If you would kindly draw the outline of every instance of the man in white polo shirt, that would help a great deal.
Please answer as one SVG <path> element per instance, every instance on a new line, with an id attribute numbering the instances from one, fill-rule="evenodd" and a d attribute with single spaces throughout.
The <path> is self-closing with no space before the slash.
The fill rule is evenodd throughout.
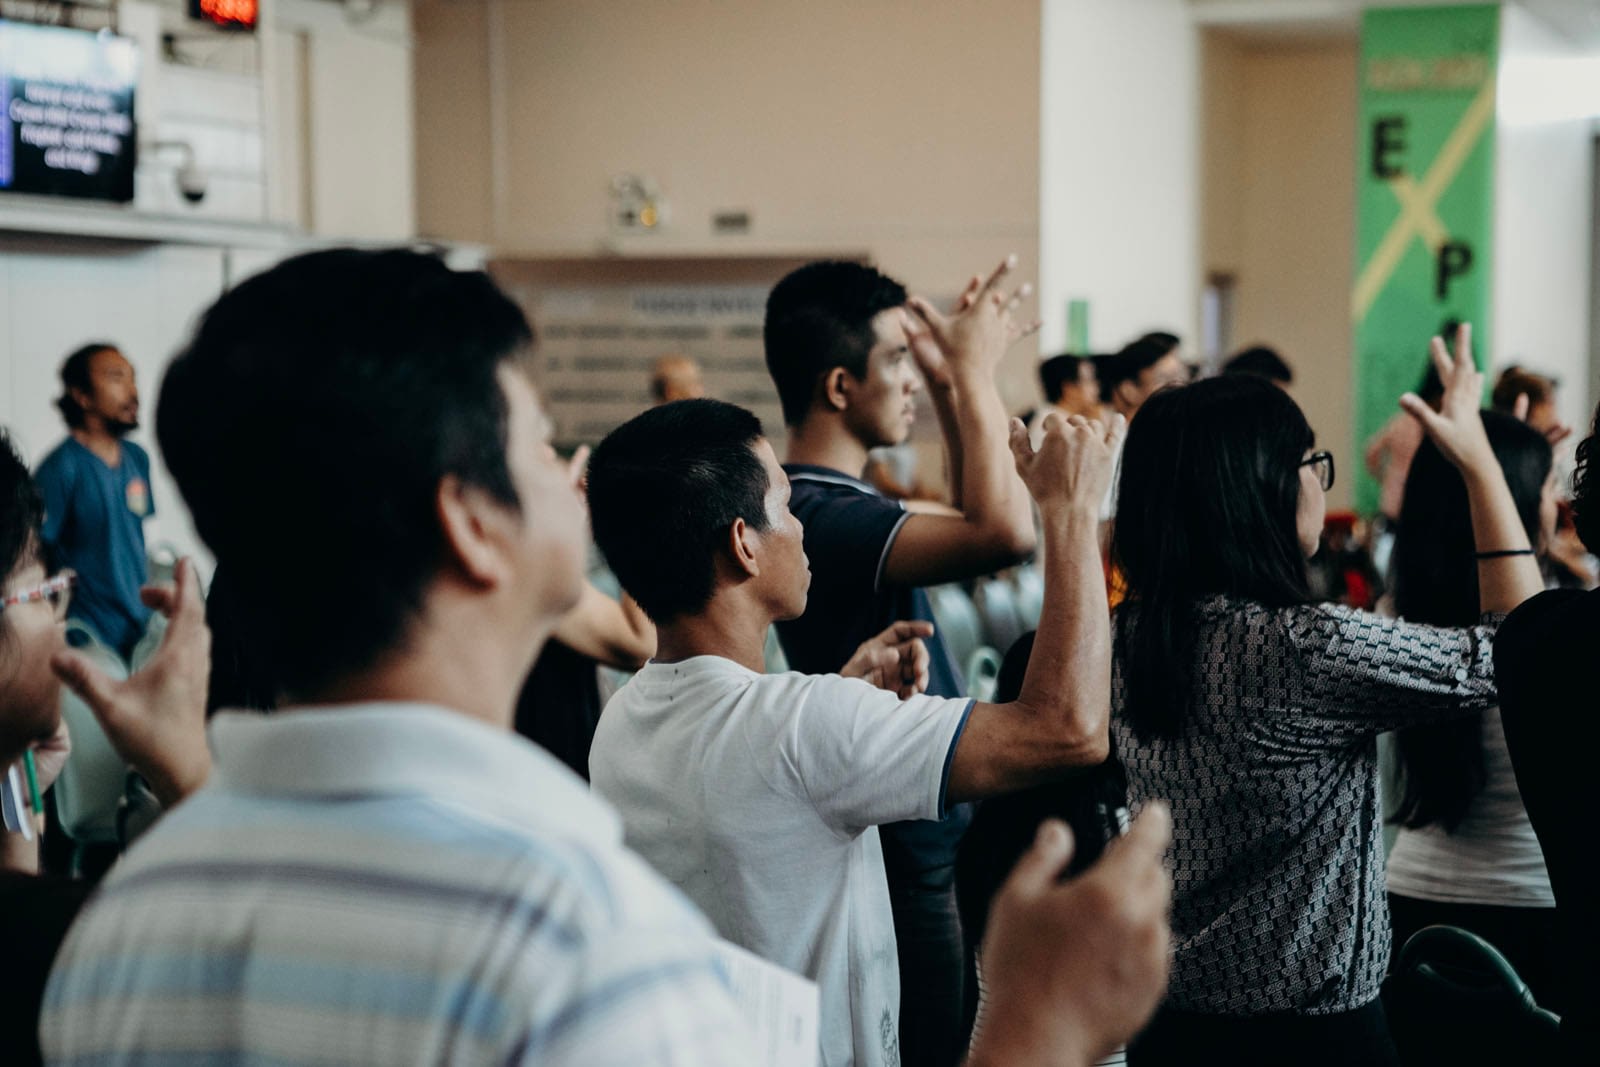
<path id="1" fill-rule="evenodd" d="M 1039 505 L 1047 548 L 1046 606 L 1021 698 L 1003 706 L 920 695 L 916 669 L 887 670 L 886 690 L 848 677 L 761 673 L 767 627 L 804 611 L 809 575 L 800 522 L 788 511 L 789 483 L 753 414 L 715 400 L 690 400 L 654 409 L 616 430 L 594 452 L 587 479 L 594 534 L 613 571 L 658 627 L 658 656 L 613 697 L 602 716 L 589 761 L 593 786 L 622 812 L 626 841 L 697 903 L 725 936 L 774 962 L 814 978 L 821 986 L 824 1064 L 898 1065 L 899 972 L 878 825 L 910 819 L 937 819 L 949 803 L 1022 788 L 1106 758 L 1109 691 L 1109 622 L 1096 542 L 1097 510 L 1121 427 L 1052 419 L 1040 452 L 1034 454 L 1020 421 L 1011 430 L 1018 472 Z"/>

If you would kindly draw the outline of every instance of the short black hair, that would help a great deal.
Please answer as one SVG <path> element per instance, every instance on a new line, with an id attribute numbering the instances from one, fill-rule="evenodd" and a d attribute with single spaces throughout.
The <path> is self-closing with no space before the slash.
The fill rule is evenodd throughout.
<path id="1" fill-rule="evenodd" d="M 764 498 L 770 487 L 766 470 L 752 447 L 764 436 L 759 418 L 743 408 L 711 398 L 676 401 L 648 410 L 611 432 L 595 450 L 588 465 L 587 490 L 594 539 L 620 584 L 654 622 L 661 624 L 703 609 L 714 593 L 717 554 L 724 550 L 732 523 L 741 518 L 756 531 L 768 529 Z"/>
<path id="2" fill-rule="evenodd" d="M 1169 335 L 1149 335 L 1129 343 L 1109 360 L 1101 373 L 1102 392 L 1109 398 L 1117 385 L 1125 381 L 1137 382 L 1140 375 L 1176 350 L 1176 338 Z M 1164 338 L 1171 338 L 1173 343 L 1169 344 Z"/>
<path id="3" fill-rule="evenodd" d="M 1077 383 L 1080 377 L 1082 364 L 1092 357 L 1063 354 L 1044 360 L 1039 366 L 1038 372 L 1042 391 L 1047 402 L 1054 403 L 1059 400 L 1063 389 L 1067 386 Z"/>
<path id="4" fill-rule="evenodd" d="M 1277 351 L 1270 347 L 1258 345 L 1244 349 L 1227 360 L 1221 368 L 1221 374 L 1248 374 L 1287 385 L 1293 383 L 1293 370 Z"/>
<path id="5" fill-rule="evenodd" d="M 843 367 L 856 378 L 863 378 L 874 339 L 871 322 L 881 312 L 904 305 L 908 294 L 902 284 L 867 265 L 844 261 L 817 261 L 796 269 L 776 284 L 767 301 L 764 326 L 765 361 L 779 396 L 786 425 L 799 426 L 809 411 L 819 379 L 835 367 Z"/>
<path id="6" fill-rule="evenodd" d="M 531 347 L 532 332 L 520 309 L 482 272 L 453 272 L 435 255 L 403 250 L 345 249 L 302 254 L 247 280 L 212 304 L 166 374 L 157 410 L 157 434 L 165 459 L 193 515 L 196 530 L 227 573 L 241 605 L 240 637 L 265 659 L 288 697 L 304 697 L 369 666 L 403 645 L 446 550 L 435 502 L 441 480 L 452 475 L 512 508 L 521 508 L 508 467 L 508 405 L 497 374 Z"/>
<path id="7" fill-rule="evenodd" d="M 1171 332 L 1158 330 L 1144 334 L 1138 340 L 1161 346 L 1165 349 L 1165 352 L 1171 352 L 1179 348 L 1181 344 L 1181 338 L 1176 334 Z"/>
<path id="8" fill-rule="evenodd" d="M 42 502 L 27 466 L 18 453 L 8 433 L 0 428 L 0 579 L 9 576 L 22 565 L 37 559 L 40 550 L 39 531 L 43 516 Z"/>
<path id="9" fill-rule="evenodd" d="M 85 414 L 83 408 L 72 396 L 72 390 L 76 389 L 92 395 L 91 363 L 94 356 L 101 351 L 120 351 L 116 345 L 108 342 L 90 342 L 70 353 L 61 366 L 60 374 L 64 393 L 55 402 L 69 429 L 81 429 L 85 424 Z"/>

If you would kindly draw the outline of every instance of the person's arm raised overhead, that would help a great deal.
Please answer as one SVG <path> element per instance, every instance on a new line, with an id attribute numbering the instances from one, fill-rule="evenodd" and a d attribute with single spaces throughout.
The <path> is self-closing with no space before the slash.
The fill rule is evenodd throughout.
<path id="1" fill-rule="evenodd" d="M 1016 477 L 1006 444 L 1007 416 L 995 382 L 997 366 L 1009 345 L 1035 328 L 1017 326 L 1012 313 L 1029 290 L 1026 286 L 1010 294 L 1001 285 L 1016 263 L 1010 256 L 986 279 L 974 278 L 953 311 L 946 317 L 921 297 L 912 297 L 903 319 L 908 345 L 927 382 L 948 452 L 954 514 L 938 514 L 915 508 L 895 538 L 885 562 L 885 579 L 899 585 L 929 585 L 969 577 L 1007 567 L 1029 556 L 1036 544 L 1029 498 Z"/>
<path id="2" fill-rule="evenodd" d="M 55 654 L 51 666 L 61 680 L 89 705 L 117 753 L 145 777 L 164 806 L 170 808 L 204 783 L 212 765 L 205 734 L 206 701 L 210 656 L 210 637 L 192 561 L 183 558 L 176 567 L 174 586 L 146 586 L 141 595 L 146 605 L 169 616 L 169 624 L 157 653 L 144 668 L 125 680 L 113 681 L 81 654 L 70 649 Z"/>
<path id="3" fill-rule="evenodd" d="M 1111 657 L 1109 612 L 1097 541 L 1099 506 L 1109 482 L 1116 447 L 1126 427 L 1122 416 L 1113 416 L 1111 428 L 1074 416 L 1069 419 L 1053 414 L 1047 416 L 1041 448 L 1035 453 L 1021 420 L 1012 420 L 1010 443 L 1016 469 L 1039 506 L 1044 538 L 1045 598 L 1034 645 L 1018 699 L 1006 704 L 977 704 L 957 745 L 950 769 L 949 796 L 955 802 L 1019 789 L 1105 760 L 1108 751 Z"/>
<path id="4" fill-rule="evenodd" d="M 995 901 L 983 943 L 982 967 L 988 990 L 987 1018 L 966 1067 L 1088 1067 L 1127 1041 L 1146 1023 L 1165 991 L 1169 965 L 1171 881 L 1161 862 L 1170 841 L 1171 817 L 1163 803 L 1149 804 L 1126 836 L 1109 844 L 1106 855 L 1090 870 L 1072 881 L 1060 881 L 1074 850 L 1069 829 L 1055 819 L 1042 823 L 1033 848 L 1021 859 Z"/>
<path id="5" fill-rule="evenodd" d="M 1505 614 L 1544 589 L 1538 563 L 1501 468 L 1490 445 L 1481 418 L 1483 377 L 1473 362 L 1469 325 L 1462 324 L 1457 331 L 1453 358 L 1442 339 L 1434 337 L 1429 352 L 1446 390 L 1438 413 L 1433 411 L 1419 397 L 1408 393 L 1401 400 L 1402 407 L 1415 418 L 1447 459 L 1460 470 L 1466 485 L 1478 563 L 1481 611 Z"/>

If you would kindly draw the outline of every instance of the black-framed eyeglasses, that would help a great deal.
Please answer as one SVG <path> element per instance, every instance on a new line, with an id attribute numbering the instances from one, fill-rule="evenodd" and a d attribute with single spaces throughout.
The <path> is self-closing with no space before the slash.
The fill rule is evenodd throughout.
<path id="1" fill-rule="evenodd" d="M 72 589 L 76 582 L 76 574 L 71 569 L 66 569 L 37 586 L 0 597 L 0 611 L 16 606 L 43 600 L 49 601 L 58 622 L 66 617 Z"/>
<path id="2" fill-rule="evenodd" d="M 1321 487 L 1324 492 L 1330 491 L 1335 481 L 1335 463 L 1333 453 L 1323 450 L 1314 453 L 1303 460 L 1299 466 L 1314 466 Z"/>

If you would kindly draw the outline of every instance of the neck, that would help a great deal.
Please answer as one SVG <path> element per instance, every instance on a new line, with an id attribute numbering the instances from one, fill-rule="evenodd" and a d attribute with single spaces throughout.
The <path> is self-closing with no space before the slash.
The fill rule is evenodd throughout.
<path id="1" fill-rule="evenodd" d="M 532 665 L 525 640 L 512 645 L 492 638 L 504 630 L 486 628 L 481 617 L 474 623 L 468 614 L 426 609 L 432 617 L 418 623 L 398 647 L 385 653 L 374 665 L 313 692 L 299 694 L 306 704 L 335 704 L 377 702 L 423 703 L 447 708 L 502 730 L 511 730 L 517 699 Z M 556 621 L 552 618 L 539 627 L 536 653 L 543 648 Z M 447 621 L 445 615 L 461 616 Z"/>
<path id="2" fill-rule="evenodd" d="M 869 448 L 846 430 L 838 418 L 815 413 L 798 426 L 789 426 L 789 436 L 786 448 L 786 462 L 824 467 L 842 472 L 858 478 L 865 469 Z"/>
<path id="3" fill-rule="evenodd" d="M 714 595 L 707 608 L 696 614 L 681 617 L 658 627 L 655 662 L 675 662 L 702 655 L 715 655 L 732 661 L 759 673 L 765 669 L 765 647 L 768 629 L 773 621 L 769 612 L 746 598 L 724 592 Z"/>
<path id="4" fill-rule="evenodd" d="M 97 456 L 113 466 L 120 458 L 120 439 L 106 430 L 103 424 L 91 420 L 83 427 L 71 429 L 71 433 L 74 439 Z"/>

